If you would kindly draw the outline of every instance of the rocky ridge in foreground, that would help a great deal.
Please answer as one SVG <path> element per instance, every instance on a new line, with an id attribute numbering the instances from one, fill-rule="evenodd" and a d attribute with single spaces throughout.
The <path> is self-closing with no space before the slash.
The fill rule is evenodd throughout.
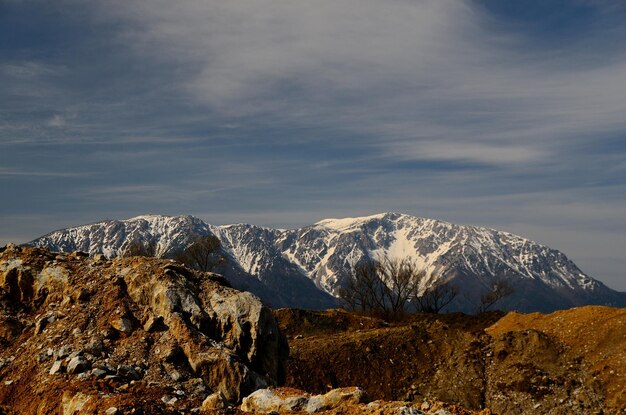
<path id="1" fill-rule="evenodd" d="M 372 413 L 383 415 L 449 414 L 473 414 L 459 407 L 440 403 L 426 404 L 430 410 L 418 410 L 425 403 L 373 402 L 359 388 L 341 389 L 318 395 L 274 386 L 284 383 L 288 345 L 272 313 L 254 295 L 230 288 L 224 278 L 216 274 L 195 272 L 169 260 L 139 257 L 107 259 L 99 255 L 53 253 L 44 249 L 10 245 L 0 249 L 0 414 L 49 415 L 103 414 L 110 415 L 141 414 L 241 414 L 246 412 L 269 413 L 277 409 L 281 413 L 359 414 Z M 270 407 L 288 393 L 291 404 Z"/>
<path id="2" fill-rule="evenodd" d="M 193 272 L 170 261 L 135 257 L 109 261 L 100 256 L 90 257 L 81 253 L 55 254 L 46 250 L 9 246 L 0 255 L 0 377 L 0 403 L 19 414 L 100 413 L 112 407 L 111 413 L 134 413 L 178 413 L 200 408 L 208 395 L 224 403 L 236 403 L 255 390 L 282 382 L 288 347 L 271 312 L 252 294 L 229 288 L 222 277 L 212 274 Z"/>

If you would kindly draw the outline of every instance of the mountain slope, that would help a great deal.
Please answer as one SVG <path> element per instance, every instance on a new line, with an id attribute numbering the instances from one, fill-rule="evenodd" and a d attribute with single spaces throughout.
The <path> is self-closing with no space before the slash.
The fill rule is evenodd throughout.
<path id="1" fill-rule="evenodd" d="M 270 229 L 244 224 L 220 226 L 208 225 L 194 217 L 142 216 L 124 221 L 109 221 L 53 232 L 29 244 L 62 251 L 81 250 L 92 253 L 101 252 L 109 256 L 119 255 L 132 240 L 150 241 L 156 243 L 158 255 L 167 256 L 187 245 L 193 236 L 215 234 L 221 241 L 226 255 L 230 257 L 229 265 L 219 270 L 231 279 L 234 285 L 251 290 L 273 305 L 307 308 L 322 308 L 334 305 L 338 290 L 350 275 L 352 267 L 361 259 L 375 259 L 384 254 L 394 258 L 409 258 L 429 273 L 423 289 L 441 280 L 449 280 L 461 289 L 451 308 L 466 311 L 473 311 L 481 295 L 495 278 L 505 278 L 515 289 L 515 293 L 498 306 L 525 311 L 548 311 L 587 304 L 626 305 L 626 294 L 616 292 L 585 274 L 562 253 L 518 236 L 489 229 L 458 225 L 396 213 L 385 213 L 361 218 L 327 219 L 310 226 L 289 230 Z"/>

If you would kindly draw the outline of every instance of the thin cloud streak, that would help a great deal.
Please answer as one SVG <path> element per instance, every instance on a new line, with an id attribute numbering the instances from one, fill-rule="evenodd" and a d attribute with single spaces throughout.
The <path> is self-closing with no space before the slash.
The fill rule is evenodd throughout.
<path id="1" fill-rule="evenodd" d="M 182 61 L 194 71 L 178 82 L 195 99 L 227 117 L 239 118 L 262 115 L 270 119 L 296 123 L 321 123 L 337 130 L 361 134 L 365 142 L 394 157 L 400 154 L 419 160 L 457 160 L 502 166 L 507 162 L 541 162 L 565 150 L 572 137 L 600 136 L 626 129 L 623 115 L 626 111 L 626 60 L 624 54 L 598 67 L 588 62 L 578 63 L 580 53 L 565 46 L 550 57 L 543 51 L 535 51 L 520 37 L 490 28 L 485 12 L 468 1 L 388 2 L 347 0 L 300 3 L 281 1 L 248 3 L 236 2 L 196 2 L 158 7 L 124 3 L 113 9 L 114 17 L 130 16 L 133 29 L 123 35 L 136 52 L 151 55 L 156 49 L 164 62 Z M 483 151 L 491 145 L 504 151 Z M 591 33 L 589 37 L 600 37 L 603 33 Z"/>

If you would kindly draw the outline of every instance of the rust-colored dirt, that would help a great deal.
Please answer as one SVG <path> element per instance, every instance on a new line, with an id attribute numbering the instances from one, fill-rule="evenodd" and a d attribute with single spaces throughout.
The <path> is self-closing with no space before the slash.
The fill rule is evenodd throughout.
<path id="1" fill-rule="evenodd" d="M 626 344 L 626 310 L 603 307 L 584 307 L 546 315 L 538 314 L 523 315 L 512 313 L 506 315 L 494 313 L 479 316 L 453 315 L 417 315 L 406 321 L 386 326 L 383 322 L 338 311 L 312 312 L 281 310 L 274 313 L 290 338 L 291 357 L 288 363 L 287 385 L 321 394 L 332 387 L 361 386 L 375 399 L 419 401 L 438 400 L 459 404 L 474 410 L 488 408 L 499 414 L 559 414 L 626 413 L 624 380 Z"/>

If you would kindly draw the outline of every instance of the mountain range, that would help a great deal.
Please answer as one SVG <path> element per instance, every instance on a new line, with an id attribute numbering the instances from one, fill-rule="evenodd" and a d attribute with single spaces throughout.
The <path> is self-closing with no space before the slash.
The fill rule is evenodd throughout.
<path id="1" fill-rule="evenodd" d="M 192 216 L 145 215 L 125 220 L 110 220 L 56 231 L 31 241 L 29 245 L 45 247 L 55 251 L 84 251 L 92 254 L 101 253 L 110 257 L 118 256 L 134 241 L 154 243 L 157 256 L 168 257 L 189 245 L 198 236 L 215 235 L 220 239 L 227 261 L 214 271 L 224 274 L 235 287 L 253 292 L 271 306 L 319 309 L 338 306 L 338 291 L 351 275 L 354 265 L 363 260 L 379 259 L 384 256 L 400 259 L 407 258 L 427 273 L 422 289 L 446 280 L 458 288 L 459 293 L 446 311 L 474 311 L 482 294 L 486 292 L 496 279 L 506 280 L 515 292 L 498 303 L 498 308 L 522 311 L 549 311 L 589 304 L 626 306 L 626 293 L 617 292 L 587 275 L 561 252 L 513 234 L 485 228 L 457 225 L 437 220 L 421 218 L 399 213 L 382 213 L 365 217 L 322 220 L 312 225 L 294 229 L 274 229 L 245 224 L 214 226 Z"/>

